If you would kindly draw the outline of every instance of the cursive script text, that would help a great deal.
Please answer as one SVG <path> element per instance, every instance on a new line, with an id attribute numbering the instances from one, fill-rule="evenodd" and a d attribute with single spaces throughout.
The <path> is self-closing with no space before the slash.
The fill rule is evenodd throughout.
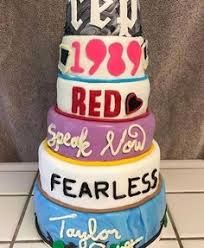
<path id="1" fill-rule="evenodd" d="M 69 238 L 78 238 L 79 240 L 79 248 L 89 248 L 98 247 L 105 248 L 104 244 L 100 242 L 105 241 L 112 235 L 117 240 L 121 239 L 121 236 L 118 230 L 114 229 L 104 229 L 99 232 L 97 230 L 97 222 L 95 218 L 90 218 L 88 221 L 88 231 L 82 231 L 78 229 L 72 228 L 65 229 L 66 220 L 70 219 L 74 219 L 77 218 L 77 214 L 71 214 L 66 216 L 58 217 L 52 217 L 48 219 L 52 222 L 55 221 L 59 221 L 61 222 L 60 233 L 60 238 L 63 239 L 65 235 Z M 88 241 L 93 241 L 89 246 Z"/>
<path id="2" fill-rule="evenodd" d="M 114 147 L 114 143 L 115 135 L 113 131 L 108 131 L 107 135 L 106 136 L 107 144 L 103 149 L 100 154 L 102 157 L 109 149 L 113 156 L 116 156 L 121 150 L 125 155 L 133 150 L 136 151 L 143 151 L 145 146 L 146 140 L 146 134 L 144 130 L 140 125 L 136 124 L 133 125 L 132 125 L 127 129 L 124 130 L 121 138 L 117 147 Z M 139 133 L 141 133 L 141 141 L 138 140 L 139 136 Z M 127 137 L 131 138 L 129 139 L 131 140 L 126 141 Z"/>
<path id="3" fill-rule="evenodd" d="M 58 131 L 56 131 L 56 125 L 52 123 L 51 123 L 48 128 L 48 132 L 51 136 L 50 140 L 49 138 L 48 140 L 48 144 L 50 147 L 54 147 L 54 150 L 57 151 L 59 150 L 60 145 L 64 145 L 68 147 L 70 147 L 74 149 L 78 149 L 76 156 L 77 158 L 81 156 L 87 157 L 91 155 L 92 151 L 91 148 L 89 151 L 88 149 L 90 146 L 90 142 L 86 141 L 88 134 L 88 130 L 85 126 L 82 130 L 80 135 L 78 136 L 73 136 L 68 132 L 64 134 Z"/>

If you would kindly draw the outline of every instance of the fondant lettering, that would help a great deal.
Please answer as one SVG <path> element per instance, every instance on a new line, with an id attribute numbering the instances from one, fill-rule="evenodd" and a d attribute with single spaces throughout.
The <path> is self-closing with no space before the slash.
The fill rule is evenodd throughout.
<path id="1" fill-rule="evenodd" d="M 78 113 L 78 110 L 80 115 L 85 115 L 86 107 L 85 102 L 84 104 L 86 94 L 85 89 L 81 87 L 73 87 L 72 92 L 72 113 Z"/>
<path id="2" fill-rule="evenodd" d="M 158 181 L 158 177 L 156 176 L 157 170 L 158 169 L 155 169 L 153 170 L 151 175 L 153 180 L 154 180 L 154 182 L 151 188 L 153 189 L 156 188 Z"/>
<path id="3" fill-rule="evenodd" d="M 86 109 L 88 109 L 88 112 L 89 116 L 94 117 L 98 117 L 102 115 L 107 116 L 115 117 L 120 114 L 121 102 L 121 96 L 119 92 L 117 91 L 104 90 L 104 92 L 99 90 L 91 90 L 86 92 L 84 88 L 80 87 L 73 87 L 72 92 L 72 113 L 76 114 L 85 115 L 86 113 Z M 96 99 L 99 98 L 98 100 Z M 85 105 L 87 104 L 88 106 Z"/>
<path id="4" fill-rule="evenodd" d="M 122 195 L 117 194 L 117 183 L 115 180 L 113 183 L 113 197 L 115 200 L 122 199 L 126 197 L 126 194 L 120 194 Z"/>
<path id="5" fill-rule="evenodd" d="M 90 198 L 92 198 L 92 194 L 90 189 L 88 185 L 88 183 L 84 182 L 83 182 L 81 186 L 80 193 L 79 191 L 79 195 L 80 199 L 83 195 L 87 194 Z"/>
<path id="6" fill-rule="evenodd" d="M 78 5 L 77 4 L 78 0 L 68 0 L 71 4 L 71 22 L 73 26 L 76 29 L 74 30 L 78 30 L 81 25 L 82 25 L 83 22 L 80 18 L 78 21 L 78 16 L 77 9 Z M 85 0 L 79 0 L 80 4 L 81 3 Z"/>
<path id="7" fill-rule="evenodd" d="M 132 0 L 129 4 L 128 0 L 119 0 L 120 10 L 119 16 L 116 24 L 120 24 L 121 28 L 120 32 L 120 36 L 130 36 L 129 31 L 129 29 L 133 28 L 133 27 L 136 22 L 138 17 L 137 14 L 137 0 Z M 90 20 L 89 24 L 93 25 L 102 29 L 111 21 L 111 19 L 108 15 L 104 18 L 101 14 L 108 9 L 114 2 L 113 0 L 104 0 L 102 3 L 98 0 L 91 0 L 91 5 L 86 8 L 90 8 Z M 83 19 L 78 19 L 78 11 L 82 9 L 80 7 L 78 8 L 77 0 L 69 0 L 71 4 L 71 23 L 73 27 L 77 30 L 80 28 L 83 23 Z M 131 16 L 129 19 L 128 14 L 128 5 L 131 4 Z M 81 3 L 85 0 L 79 0 L 80 4 Z"/>
<path id="8" fill-rule="evenodd" d="M 148 193 L 150 191 L 151 187 L 151 182 L 148 180 L 145 179 L 149 176 L 149 173 L 145 173 L 142 178 L 142 181 L 145 186 L 147 184 L 148 185 L 147 189 L 143 190 L 142 193 Z"/>
<path id="9" fill-rule="evenodd" d="M 109 23 L 111 19 L 108 17 L 106 17 L 103 21 L 101 18 L 101 13 L 111 6 L 113 4 L 113 0 L 104 0 L 103 3 L 103 4 L 98 1 L 100 0 L 91 0 L 91 11 L 90 24 L 96 26 L 97 26 L 102 29 Z"/>
<path id="10" fill-rule="evenodd" d="M 72 184 L 76 183 L 76 180 L 75 180 L 64 178 L 63 181 L 63 189 L 64 195 L 70 197 L 74 198 L 78 197 L 74 194 L 69 193 L 72 189 L 72 187 L 70 186 L 68 186 L 68 182 L 69 184 L 72 183 Z"/>
<path id="11" fill-rule="evenodd" d="M 105 58 L 106 56 L 107 51 L 106 50 L 106 46 L 104 42 L 102 40 L 98 39 L 92 39 L 94 40 L 90 40 L 86 47 L 86 53 L 89 60 L 93 61 L 93 65 L 89 70 L 89 74 L 92 75 L 96 72 Z"/>
<path id="12" fill-rule="evenodd" d="M 75 198 L 79 197 L 80 198 L 86 197 L 90 198 L 94 198 L 97 200 L 106 199 L 110 197 L 116 200 L 123 199 L 129 197 L 135 197 L 141 194 L 145 194 L 149 192 L 157 187 L 158 183 L 157 169 L 153 169 L 150 173 L 144 173 L 141 177 L 137 177 L 139 176 L 128 178 L 127 183 L 123 182 L 126 187 L 121 188 L 118 181 L 93 181 L 90 185 L 87 181 L 81 182 L 68 178 L 63 178 L 59 175 L 54 173 L 51 176 L 50 183 L 51 187 L 51 191 L 57 190 L 58 193 L 59 191 L 55 185 L 61 185 L 63 194 L 68 197 Z"/>
<path id="13" fill-rule="evenodd" d="M 131 73 L 132 76 L 135 75 L 139 67 L 140 63 L 140 61 L 142 53 L 140 44 L 136 41 L 132 41 L 128 46 L 127 51 L 128 57 L 133 64 L 134 65 L 132 70 Z"/>
<path id="14" fill-rule="evenodd" d="M 131 0 L 131 20 L 128 16 L 128 8 L 127 8 L 129 0 L 120 0 L 120 17 L 118 18 L 118 22 L 119 22 L 121 27 L 120 30 L 120 36 L 130 36 L 129 31 L 129 29 L 133 28 L 133 27 L 137 20 L 137 1 L 139 0 Z"/>
<path id="15" fill-rule="evenodd" d="M 115 141 L 114 143 L 115 135 L 113 131 L 108 131 L 107 135 L 106 136 L 107 144 L 100 153 L 101 156 L 104 156 L 107 151 L 110 151 L 113 156 L 115 156 L 121 151 L 126 154 L 130 152 L 131 150 L 138 151 L 143 151 L 145 146 L 146 140 L 146 134 L 144 130 L 140 125 L 136 124 L 129 126 L 128 131 L 126 128 L 123 132 L 122 136 L 118 145 L 116 146 L 118 147 L 114 147 Z M 125 142 L 127 139 L 127 138 L 131 138 L 132 139 Z M 140 137 L 141 140 L 138 140 L 139 138 Z"/>
<path id="16" fill-rule="evenodd" d="M 79 136 L 74 136 L 72 137 L 71 133 L 68 132 L 64 134 L 58 131 L 56 131 L 56 125 L 52 123 L 48 126 L 48 134 L 52 135 L 51 136 L 51 138 L 49 138 L 47 142 L 50 147 L 54 147 L 54 151 L 58 151 L 61 145 L 66 145 L 64 146 L 70 147 L 74 149 L 78 149 L 76 156 L 77 158 L 82 157 L 80 156 L 86 157 L 90 156 L 92 154 L 92 150 L 88 148 L 90 148 L 90 142 L 89 142 L 86 140 L 88 136 L 88 130 L 85 126 L 82 130 Z"/>
<path id="17" fill-rule="evenodd" d="M 100 198 L 100 194 L 98 193 L 100 193 L 106 197 L 110 197 L 109 196 L 107 192 L 108 188 L 109 190 L 109 186 L 108 182 L 95 182 L 95 191 L 96 199 L 99 199 Z"/>
<path id="18" fill-rule="evenodd" d="M 91 116 L 95 116 L 99 117 L 100 115 L 100 111 L 95 110 L 98 108 L 99 109 L 101 105 L 100 102 L 97 102 L 96 99 L 98 97 L 101 95 L 101 91 L 99 90 L 93 91 L 95 90 L 90 90 L 89 110 L 89 115 Z"/>
<path id="19" fill-rule="evenodd" d="M 133 40 L 129 43 L 127 47 L 122 43 L 118 42 L 114 42 L 110 44 L 106 44 L 103 40 L 97 39 L 90 39 L 85 47 L 85 49 L 79 41 L 73 41 L 72 46 L 70 50 L 73 50 L 73 54 L 71 55 L 73 58 L 73 64 L 70 68 L 71 72 L 80 74 L 85 71 L 90 75 L 94 75 L 99 69 L 103 62 L 107 68 L 107 71 L 113 76 L 119 76 L 125 72 L 125 70 L 129 70 L 127 65 L 128 61 L 125 61 L 123 56 L 124 49 L 130 61 L 133 65 L 130 75 L 134 76 L 139 68 L 142 54 L 142 50 L 140 45 L 137 41 Z M 61 62 L 65 67 L 67 62 L 67 58 L 69 54 L 69 50 L 68 50 L 61 48 Z M 87 63 L 81 59 L 84 59 L 84 48 L 85 50 L 86 54 L 85 59 L 88 59 Z M 89 68 L 88 66 L 90 60 L 94 64 Z M 107 49 L 110 52 L 107 56 Z"/>
<path id="20" fill-rule="evenodd" d="M 75 57 L 74 61 L 75 61 L 74 65 L 71 67 L 71 71 L 75 73 L 83 73 L 84 71 L 84 70 L 80 65 L 80 43 L 76 41 L 74 42 L 73 42 L 72 46 L 75 50 Z"/>
<path id="21" fill-rule="evenodd" d="M 112 235 L 114 239 L 118 240 L 122 239 L 121 238 L 120 232 L 116 229 L 103 229 L 99 231 L 97 230 L 98 228 L 97 220 L 94 218 L 90 218 L 88 221 L 88 226 L 87 231 L 82 231 L 79 229 L 71 228 L 65 229 L 65 227 L 69 224 L 68 220 L 71 219 L 76 219 L 77 222 L 77 214 L 70 214 L 70 215 L 58 217 L 51 217 L 50 216 L 49 221 L 53 222 L 60 221 L 60 227 L 59 234 L 61 239 L 65 238 L 65 234 L 67 238 L 78 238 L 79 240 L 79 248 L 91 248 L 100 247 L 105 248 L 106 246 L 100 242 L 102 241 L 106 241 Z M 92 241 L 91 244 L 88 244 L 88 241 Z"/>
<path id="22" fill-rule="evenodd" d="M 61 225 L 59 234 L 61 239 L 64 237 L 64 230 L 66 222 L 65 220 L 68 219 L 75 219 L 77 216 L 77 214 L 72 214 L 68 215 L 59 217 L 51 217 L 50 216 L 49 221 L 53 222 L 54 221 L 61 221 Z"/>
<path id="23" fill-rule="evenodd" d="M 141 177 L 136 177 L 134 178 L 129 178 L 128 181 L 129 186 L 128 189 L 128 195 L 131 197 L 136 196 L 142 194 L 140 193 L 142 192 L 138 191 L 132 192 L 134 191 L 132 190 L 137 188 L 137 184 L 134 183 L 136 182 L 141 179 L 139 178 Z"/>
<path id="24" fill-rule="evenodd" d="M 119 104 L 115 104 L 117 103 L 121 103 L 121 95 L 116 91 L 111 90 L 107 90 L 105 96 L 105 107 L 104 116 L 107 117 L 114 117 L 119 115 L 121 110 L 121 105 Z M 116 103 L 113 105 L 112 107 L 112 103 Z"/>
<path id="25" fill-rule="evenodd" d="M 114 76 L 118 76 L 122 74 L 125 70 L 126 67 L 124 62 L 122 58 L 123 48 L 123 47 L 120 43 L 116 42 L 112 44 L 111 44 L 109 48 L 110 58 L 107 64 L 107 68 L 110 74 Z"/>
<path id="26" fill-rule="evenodd" d="M 57 175 L 58 174 L 53 173 L 51 177 L 51 191 L 55 190 L 54 189 L 54 185 L 57 184 L 59 185 L 60 183 L 61 182 L 55 179 L 61 179 L 61 176 Z"/>

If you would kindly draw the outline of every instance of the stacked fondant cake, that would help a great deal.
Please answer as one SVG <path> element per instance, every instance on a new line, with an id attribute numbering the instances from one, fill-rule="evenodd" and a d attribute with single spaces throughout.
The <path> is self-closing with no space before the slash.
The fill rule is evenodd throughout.
<path id="1" fill-rule="evenodd" d="M 39 233 L 45 242 L 52 247 L 107 248 L 155 247 L 165 221 L 166 204 L 164 183 L 160 175 L 160 150 L 157 142 L 153 139 L 155 128 L 155 119 L 153 114 L 148 108 L 148 100 L 150 92 L 150 83 L 145 71 L 148 63 L 147 42 L 142 36 L 140 20 L 140 9 L 138 0 L 70 0 L 67 4 L 67 10 L 65 32 L 60 48 L 59 71 L 57 83 L 57 105 L 50 108 L 47 121 L 47 138 L 39 147 L 39 177 L 36 184 L 34 200 L 36 219 L 36 225 Z"/>

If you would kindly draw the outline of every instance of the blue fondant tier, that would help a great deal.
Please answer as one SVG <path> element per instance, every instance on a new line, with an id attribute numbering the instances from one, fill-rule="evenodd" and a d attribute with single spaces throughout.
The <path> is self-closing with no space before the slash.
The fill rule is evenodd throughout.
<path id="1" fill-rule="evenodd" d="M 36 184 L 35 189 L 34 204 L 36 216 L 36 222 L 39 233 L 46 242 L 51 245 L 53 241 L 62 240 L 66 245 L 65 247 L 93 248 L 100 247 L 115 248 L 122 247 L 126 247 L 125 244 L 132 243 L 132 247 L 142 248 L 145 247 L 155 240 L 159 235 L 163 226 L 165 218 L 166 206 L 165 187 L 163 186 L 160 193 L 152 199 L 139 207 L 133 208 L 128 210 L 109 213 L 85 213 L 65 208 L 52 202 L 43 196 Z"/>

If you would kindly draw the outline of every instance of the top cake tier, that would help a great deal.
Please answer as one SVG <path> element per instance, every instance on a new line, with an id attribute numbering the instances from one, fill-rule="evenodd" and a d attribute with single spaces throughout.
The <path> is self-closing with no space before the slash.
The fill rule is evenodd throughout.
<path id="1" fill-rule="evenodd" d="M 101 35 L 124 36 L 141 36 L 142 31 L 141 27 L 140 18 L 140 7 L 139 0 L 68 0 L 67 3 L 66 21 L 65 30 L 65 35 Z"/>

